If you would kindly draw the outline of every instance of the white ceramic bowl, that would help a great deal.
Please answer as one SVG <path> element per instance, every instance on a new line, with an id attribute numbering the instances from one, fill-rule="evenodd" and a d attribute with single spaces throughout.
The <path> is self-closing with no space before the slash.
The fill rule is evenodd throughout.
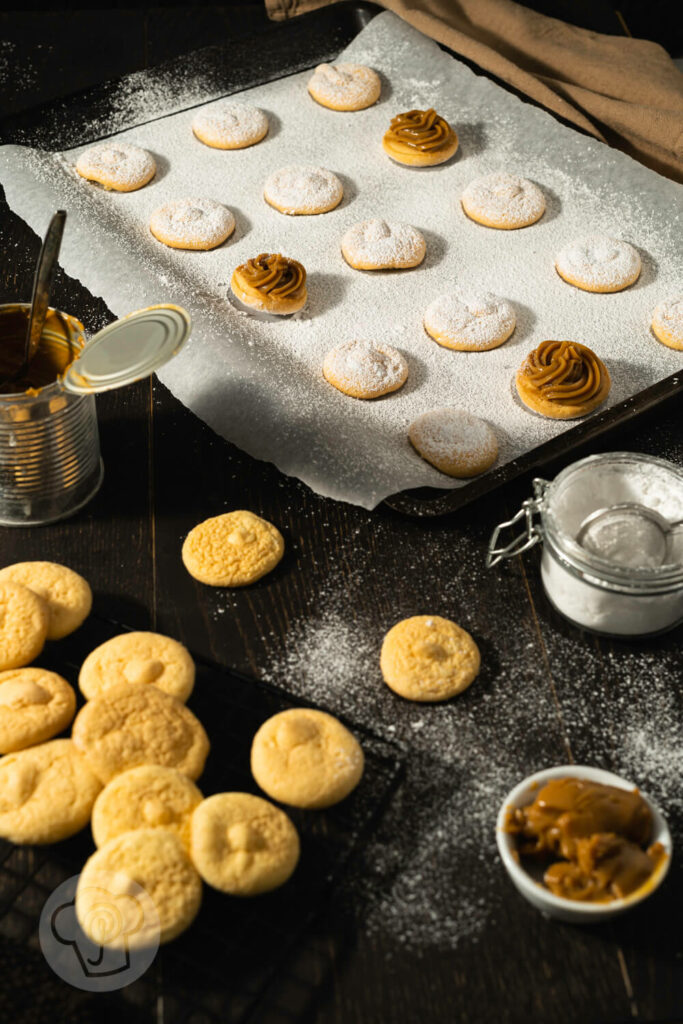
<path id="1" fill-rule="evenodd" d="M 651 809 L 653 820 L 652 843 L 659 842 L 667 853 L 646 883 L 629 896 L 606 903 L 591 903 L 572 900 L 556 896 L 532 876 L 515 858 L 515 836 L 504 831 L 506 815 L 509 808 L 523 807 L 531 803 L 542 786 L 552 778 L 575 777 L 630 790 L 636 788 L 634 784 L 608 771 L 587 766 L 563 765 L 543 770 L 530 775 L 510 791 L 505 799 L 498 815 L 496 830 L 497 845 L 501 859 L 515 887 L 529 902 L 546 915 L 573 923 L 601 922 L 625 912 L 643 901 L 660 885 L 667 873 L 671 861 L 672 841 L 666 821 L 653 801 L 641 790 L 641 795 Z"/>

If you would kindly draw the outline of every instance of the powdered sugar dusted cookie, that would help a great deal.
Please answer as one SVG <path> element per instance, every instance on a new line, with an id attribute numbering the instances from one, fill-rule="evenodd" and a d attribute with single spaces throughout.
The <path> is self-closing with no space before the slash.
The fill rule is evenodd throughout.
<path id="1" fill-rule="evenodd" d="M 381 89 L 381 81 L 376 72 L 367 66 L 348 63 L 332 64 L 322 64 L 317 67 L 308 83 L 308 90 L 313 99 L 325 107 L 340 111 L 356 111 L 364 109 L 375 103 L 379 97 Z"/>
<path id="2" fill-rule="evenodd" d="M 673 349 L 683 350 L 683 297 L 662 301 L 654 310 L 651 326 L 653 332 L 659 341 Z"/>
<path id="3" fill-rule="evenodd" d="M 411 423 L 409 430 L 409 438 L 413 446 L 422 457 L 442 472 L 457 478 L 468 478 L 479 474 L 490 468 L 496 460 L 498 452 L 497 439 L 491 427 L 483 420 L 463 410 L 447 407 L 426 412 Z"/>
<path id="4" fill-rule="evenodd" d="M 110 141 L 92 147 L 81 154 L 76 162 L 76 169 L 79 175 L 89 180 L 97 182 L 107 189 L 124 192 L 134 191 L 146 185 L 156 174 L 156 164 L 151 154 L 142 148 L 129 144 L 116 141 Z"/>
<path id="5" fill-rule="evenodd" d="M 502 229 L 516 229 L 530 225 L 539 220 L 545 211 L 546 203 L 542 192 L 539 187 L 527 179 L 504 172 L 497 172 L 473 181 L 467 186 L 461 197 L 461 202 L 464 212 L 473 220 L 486 226 Z"/>
<path id="6" fill-rule="evenodd" d="M 264 187 L 264 198 L 269 205 L 288 215 L 311 215 L 323 213 L 334 209 L 343 199 L 343 187 L 339 179 L 330 171 L 324 168 L 312 166 L 291 165 L 273 172 L 266 181 Z"/>
<path id="7" fill-rule="evenodd" d="M 343 393 L 355 398 L 370 399 L 398 390 L 408 377 L 408 364 L 400 352 L 388 345 L 360 340 L 352 340 L 344 343 L 328 352 L 323 362 L 323 374 L 326 380 Z"/>
<path id="8" fill-rule="evenodd" d="M 609 293 L 622 290 L 635 282 L 641 273 L 641 259 L 636 249 L 628 243 L 618 239 L 602 235 L 591 235 L 573 241 L 563 248 L 556 258 L 555 267 L 559 275 L 567 282 L 583 290 L 601 293 Z"/>
<path id="9" fill-rule="evenodd" d="M 355 269 L 368 270 L 410 268 L 418 265 L 423 261 L 426 250 L 425 240 L 420 232 L 409 224 L 390 222 L 379 219 L 372 219 L 354 224 L 343 236 L 341 244 L 342 253 L 347 263 Z"/>
<path id="10" fill-rule="evenodd" d="M 233 214 L 228 208 L 209 198 L 189 198 L 171 201 L 154 211 L 150 218 L 150 230 L 157 239 L 172 248 L 195 250 L 210 250 L 223 243 L 234 232 L 235 222 Z"/>
<path id="11" fill-rule="evenodd" d="M 200 109 L 195 115 L 192 122 L 192 129 L 195 135 L 200 141 L 213 148 L 225 150 L 246 148 L 262 140 L 268 132 L 268 119 L 261 109 L 251 105 L 226 101 L 221 101 Z"/>
<path id="12" fill-rule="evenodd" d="M 515 311 L 511 303 L 490 293 L 472 294 L 458 291 L 439 296 L 426 310 L 424 321 L 425 330 L 432 338 L 445 347 L 462 351 L 482 351 L 494 348 L 504 343 L 513 333 L 516 323 Z"/>

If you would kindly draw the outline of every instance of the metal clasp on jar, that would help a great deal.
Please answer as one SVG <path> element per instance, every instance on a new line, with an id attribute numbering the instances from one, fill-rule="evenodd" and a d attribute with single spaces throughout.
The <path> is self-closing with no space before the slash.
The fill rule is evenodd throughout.
<path id="1" fill-rule="evenodd" d="M 486 559 L 486 568 L 491 568 L 505 559 L 511 558 L 528 550 L 543 540 L 543 532 L 541 524 L 533 518 L 540 514 L 545 505 L 545 494 L 551 483 L 541 478 L 533 479 L 534 497 L 525 500 L 517 514 L 511 519 L 498 524 L 493 531 L 489 542 Z M 501 533 L 505 530 L 513 528 L 521 521 L 525 522 L 523 532 L 516 534 L 508 544 L 499 546 L 499 540 Z"/>

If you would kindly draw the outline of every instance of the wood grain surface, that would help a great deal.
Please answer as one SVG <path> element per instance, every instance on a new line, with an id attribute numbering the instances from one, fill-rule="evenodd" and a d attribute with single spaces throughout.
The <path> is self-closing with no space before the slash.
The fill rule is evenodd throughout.
<path id="1" fill-rule="evenodd" d="M 256 676 L 281 658 L 293 626 L 319 613 L 331 576 L 348 588 L 348 618 L 377 638 L 398 618 L 428 608 L 463 617 L 482 648 L 481 691 L 514 701 L 499 667 L 510 637 L 524 637 L 516 679 L 525 678 L 526 696 L 552 708 L 552 727 L 530 728 L 518 741 L 529 769 L 570 760 L 610 767 L 621 738 L 608 710 L 624 678 L 637 673 L 642 685 L 644 719 L 651 676 L 663 663 L 679 665 L 667 683 L 681 691 L 681 631 L 633 645 L 592 637 L 569 626 L 551 608 L 540 585 L 537 550 L 490 573 L 482 571 L 487 541 L 495 524 L 516 510 L 532 488 L 530 475 L 444 520 L 429 523 L 407 519 L 383 507 L 373 512 L 324 499 L 266 463 L 257 462 L 216 436 L 154 379 L 97 398 L 105 478 L 97 498 L 74 519 L 39 529 L 0 529 L 0 564 L 35 558 L 66 562 L 92 582 L 97 611 L 135 628 L 154 628 L 183 640 L 197 654 Z M 665 887 L 639 909 L 610 924 L 583 929 L 546 920 L 513 892 L 497 859 L 489 865 L 494 887 L 500 892 L 495 923 L 484 942 L 463 940 L 456 948 L 417 950 L 363 927 L 364 900 L 336 899 L 299 955 L 302 984 L 286 995 L 293 1019 L 328 1024 L 555 1022 L 562 1024 L 682 1019 L 683 1011 L 683 885 L 678 853 Z M 240 28 L 261 26 L 262 12 L 247 4 L 242 8 L 95 12 L 112 43 L 101 56 L 87 44 L 95 13 L 2 15 L 17 72 L 8 101 L 13 110 L 228 36 Z M 276 571 L 252 587 L 231 593 L 227 611 L 218 613 L 222 595 L 190 579 L 179 560 L 182 538 L 198 520 L 231 508 L 249 508 L 276 523 L 286 537 L 286 556 Z M 668 403 L 575 454 L 614 450 L 647 452 L 683 464 L 680 404 Z M 0 210 L 0 301 L 28 300 L 39 239 L 2 203 Z M 80 318 L 90 331 L 113 319 L 103 303 L 59 271 L 52 303 Z M 668 808 L 675 839 L 683 837 L 683 801 Z M 76 61 L 57 52 L 67 38 L 75 42 Z M 40 1020 L 35 1003 L 27 1001 L 25 1020 Z M 368 667 L 369 685 L 381 685 L 375 665 Z M 550 464 L 541 474 L 550 478 L 563 466 Z"/>

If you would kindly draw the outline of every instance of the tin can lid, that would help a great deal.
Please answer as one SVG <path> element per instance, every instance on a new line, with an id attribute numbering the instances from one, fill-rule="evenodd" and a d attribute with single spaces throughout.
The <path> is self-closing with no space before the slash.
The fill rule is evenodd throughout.
<path id="1" fill-rule="evenodd" d="M 92 337 L 79 356 L 66 370 L 62 379 L 64 390 L 79 394 L 97 393 L 115 389 L 148 377 L 177 353 L 190 335 L 191 321 L 189 314 L 183 308 L 167 303 L 136 311 L 109 325 Z"/>

